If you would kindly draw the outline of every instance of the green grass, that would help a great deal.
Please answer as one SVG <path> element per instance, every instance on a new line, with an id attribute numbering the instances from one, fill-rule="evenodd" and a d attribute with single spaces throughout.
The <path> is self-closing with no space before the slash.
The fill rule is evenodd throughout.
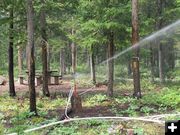
<path id="1" fill-rule="evenodd" d="M 143 96 L 140 100 L 130 97 L 119 96 L 115 98 L 115 103 L 113 106 L 113 111 L 118 115 L 138 116 L 139 115 L 146 115 L 158 113 L 179 112 L 180 110 L 180 89 L 179 84 L 174 85 L 170 84 L 167 84 L 163 86 L 159 86 L 156 84 L 151 84 L 150 82 L 146 81 L 146 85 L 142 80 L 142 88 Z M 129 106 L 124 110 L 120 110 L 122 111 L 117 110 L 116 107 L 119 104 L 124 105 L 122 104 Z M 117 88 L 119 88 L 118 92 L 120 92 L 122 88 L 124 89 L 126 88 L 132 87 L 128 84 L 125 84 L 124 86 L 122 85 Z M 127 88 L 126 91 L 123 90 L 123 92 L 129 92 L 127 90 Z M 133 92 L 131 91 L 130 91 L 131 93 Z M 143 88 L 144 86 L 144 90 Z"/>
<path id="2" fill-rule="evenodd" d="M 1 119 L 0 128 L 0 133 L 10 133 L 15 132 L 22 133 L 23 131 L 23 130 L 40 125 L 46 121 L 48 121 L 47 116 L 49 110 L 54 110 L 61 107 L 65 107 L 66 101 L 65 99 L 61 98 L 60 97 L 55 100 L 51 100 L 47 98 L 37 98 L 37 105 L 38 113 L 38 117 L 33 116 L 34 114 L 29 112 L 29 101 L 27 98 L 23 98 L 19 100 L 16 98 L 11 98 L 6 95 L 2 96 L 4 97 L 0 97 L 0 103 L 1 101 L 0 110 L 0 121 Z M 6 128 L 5 124 L 6 125 L 8 125 L 12 128 Z M 56 119 L 56 115 L 54 118 Z"/>
<path id="3" fill-rule="evenodd" d="M 65 124 L 58 125 L 52 129 L 47 133 L 50 135 L 72 135 L 85 135 L 83 134 L 90 135 L 98 135 L 96 134 L 104 135 L 115 134 L 119 135 L 119 134 L 123 135 L 127 134 L 127 130 L 131 129 L 135 130 L 133 131 L 139 135 L 159 134 L 163 134 L 164 132 L 164 127 L 158 125 L 153 123 L 136 122 L 132 121 L 126 122 L 110 120 L 109 121 L 103 120 L 85 120 L 83 121 L 78 121 Z"/>
<path id="4" fill-rule="evenodd" d="M 133 87 L 131 82 L 123 82 L 115 84 L 115 97 L 111 98 L 107 97 L 104 93 L 98 94 L 87 94 L 82 97 L 82 102 L 84 107 L 108 106 L 113 113 L 117 116 L 143 116 L 156 114 L 173 113 L 180 111 L 180 90 L 179 83 L 174 83 L 170 82 L 164 85 L 160 85 L 157 83 L 153 84 L 147 80 L 142 80 L 141 82 L 143 97 L 139 100 L 131 96 L 133 91 Z M 11 98 L 6 94 L 0 97 L 0 105 L 0 134 L 4 134 L 8 133 L 17 132 L 21 134 L 24 130 L 53 122 L 57 121 L 57 114 L 50 117 L 52 118 L 47 118 L 48 112 L 50 110 L 54 110 L 65 107 L 67 99 L 57 96 L 57 98 L 53 100 L 46 98 L 37 98 L 37 106 L 39 117 L 34 117 L 32 113 L 29 113 L 29 102 L 28 98 L 22 98 L 19 100 L 16 98 Z M 91 135 L 100 134 L 107 134 L 112 125 L 121 125 L 121 122 L 117 123 L 110 121 L 103 121 L 93 120 L 91 121 L 82 121 L 59 125 L 32 133 L 32 135 L 46 134 L 47 133 L 51 135 L 59 134 L 68 135 L 80 135 L 87 134 Z M 155 126 L 151 125 L 152 127 L 147 129 L 147 123 L 142 123 L 141 127 L 139 127 L 139 124 L 131 122 L 127 128 L 132 128 L 139 134 L 148 134 L 153 132 Z M 83 87 L 86 86 L 86 77 L 78 84 Z M 171 116 L 173 117 L 167 117 L 164 119 L 180 119 L 177 117 Z M 130 93 L 130 96 L 123 96 L 123 93 Z M 6 128 L 8 124 L 10 128 Z M 59 116 L 62 114 L 58 114 Z M 23 95 L 20 96 L 23 97 Z"/>

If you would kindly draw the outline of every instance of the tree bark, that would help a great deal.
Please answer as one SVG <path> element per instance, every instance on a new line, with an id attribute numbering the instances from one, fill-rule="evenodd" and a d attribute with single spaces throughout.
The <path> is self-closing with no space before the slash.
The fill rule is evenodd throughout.
<path id="1" fill-rule="evenodd" d="M 164 84 L 164 80 L 163 65 L 163 58 L 162 47 L 162 43 L 159 42 L 161 41 L 157 41 L 158 49 L 158 59 L 159 63 L 158 61 L 159 65 L 158 64 L 159 71 L 159 75 L 161 85 L 163 82 Z M 162 27 L 162 25 L 163 21 L 161 17 L 162 17 L 163 4 L 163 0 L 157 0 L 157 17 L 160 17 L 160 19 L 158 18 L 156 22 L 157 22 L 156 25 L 157 30 L 161 29 Z"/>
<path id="2" fill-rule="evenodd" d="M 108 63 L 107 61 L 108 69 L 108 84 L 107 95 L 110 97 L 114 96 L 113 95 L 113 91 L 114 77 L 114 61 L 115 60 L 111 59 L 114 55 L 114 34 L 115 33 L 111 32 L 109 34 L 108 41 L 109 39 L 108 48 Z"/>
<path id="3" fill-rule="evenodd" d="M 72 68 L 72 52 L 68 50 L 72 50 L 71 43 L 68 43 L 66 48 L 65 49 L 66 54 L 65 52 L 66 56 L 66 59 L 65 64 L 67 68 L 67 73 L 69 74 L 73 73 L 71 72 Z"/>
<path id="4" fill-rule="evenodd" d="M 13 31 L 14 27 L 13 18 L 14 17 L 13 12 L 13 8 L 11 8 L 10 11 L 10 16 L 11 20 L 9 26 L 9 46 L 8 51 L 9 55 L 9 59 L 8 63 L 9 62 L 8 66 L 9 80 L 9 95 L 13 97 L 14 96 L 16 96 L 14 82 L 14 67 L 13 52 L 13 43 L 14 45 L 13 41 L 14 37 L 13 36 Z"/>
<path id="5" fill-rule="evenodd" d="M 26 68 L 29 69 L 28 65 L 29 67 L 29 47 L 30 46 L 26 45 Z"/>
<path id="6" fill-rule="evenodd" d="M 139 26 L 138 21 L 138 0 L 132 0 L 132 45 L 134 45 L 139 42 L 139 31 L 138 24 Z M 134 53 L 136 54 L 133 56 L 138 57 L 139 57 L 139 47 L 136 47 Z"/>
<path id="7" fill-rule="evenodd" d="M 138 21 L 138 0 L 132 0 L 132 45 L 137 45 L 135 44 L 139 42 L 139 36 Z M 137 69 L 133 69 L 134 90 L 134 97 L 140 98 L 141 96 L 140 81 L 140 77 L 139 66 L 137 66 Z M 138 46 L 137 48 L 135 48 L 134 56 L 138 59 L 136 62 L 137 62 L 137 65 L 139 65 L 139 48 Z"/>
<path id="8" fill-rule="evenodd" d="M 172 70 L 175 68 L 175 54 L 174 41 L 170 39 L 169 40 L 168 44 L 169 42 L 169 50 L 166 51 L 170 51 L 169 55 L 167 56 L 169 56 L 167 61 L 168 61 L 169 68 Z"/>
<path id="9" fill-rule="evenodd" d="M 131 64 L 131 58 L 129 56 L 127 65 L 128 73 L 128 77 L 130 77 L 132 73 Z"/>
<path id="10" fill-rule="evenodd" d="M 47 44 L 47 68 L 50 72 L 50 65 L 51 67 L 50 61 L 51 63 L 50 56 L 50 46 L 51 45 Z"/>
<path id="11" fill-rule="evenodd" d="M 73 43 L 71 44 L 72 48 L 72 71 L 73 75 L 75 75 L 76 69 L 76 47 L 75 43 Z"/>
<path id="12" fill-rule="evenodd" d="M 43 80 L 43 95 L 49 97 L 50 95 L 48 87 L 48 78 L 50 78 L 50 75 L 48 73 L 48 66 L 47 51 L 47 42 L 46 27 L 46 18 L 45 14 L 44 7 L 41 8 L 40 17 L 41 33 L 41 38 L 42 38 L 41 42 L 42 48 L 42 68 L 43 72 L 42 76 Z M 44 6 L 44 0 L 41 0 L 42 5 Z"/>
<path id="13" fill-rule="evenodd" d="M 86 57 L 87 55 L 86 59 L 86 63 L 87 67 L 90 67 L 90 57 L 91 57 L 87 48 L 86 49 Z"/>
<path id="14" fill-rule="evenodd" d="M 28 64 L 29 70 L 28 68 L 29 72 L 29 77 L 28 75 L 29 81 L 29 86 L 30 102 L 30 112 L 35 112 L 33 113 L 37 114 L 36 105 L 36 100 L 35 83 L 35 67 L 34 50 L 34 13 L 32 0 L 27 0 L 27 25 L 28 29 L 27 27 L 28 37 L 27 36 L 28 40 L 29 57 L 28 55 L 29 62 Z"/>
<path id="15" fill-rule="evenodd" d="M 18 65 L 19 75 L 22 75 L 23 63 L 22 53 L 22 49 L 19 45 L 18 47 Z"/>
<path id="16" fill-rule="evenodd" d="M 92 45 L 91 50 L 90 59 L 91 73 L 91 78 L 93 82 L 93 84 L 96 84 L 96 80 L 95 67 L 94 53 L 94 48 Z"/>
<path id="17" fill-rule="evenodd" d="M 74 42 L 73 41 L 71 45 L 72 57 L 72 72 L 74 80 L 73 90 L 73 94 L 71 98 L 71 106 L 73 111 L 76 112 L 82 111 L 82 107 L 81 98 L 78 94 L 76 88 L 77 88 L 76 83 L 76 75 L 75 77 L 76 69 L 76 64 L 77 60 L 76 59 L 77 57 L 76 52 L 77 54 L 76 46 Z M 74 35 L 74 31 L 72 28 L 72 35 Z"/>
<path id="18" fill-rule="evenodd" d="M 158 51 L 159 65 L 159 73 L 160 83 L 163 84 L 164 83 L 164 79 L 163 66 L 163 58 L 162 45 L 160 42 L 159 44 L 158 47 L 159 45 Z"/>
<path id="19" fill-rule="evenodd" d="M 154 82 L 154 74 L 155 76 L 154 69 L 155 64 L 154 60 L 153 49 L 151 45 L 150 46 L 150 61 L 151 65 L 150 63 L 151 69 L 151 81 Z"/>
<path id="20" fill-rule="evenodd" d="M 64 53 L 64 49 L 63 47 L 60 51 L 60 72 L 63 77 L 65 73 L 65 58 Z"/>

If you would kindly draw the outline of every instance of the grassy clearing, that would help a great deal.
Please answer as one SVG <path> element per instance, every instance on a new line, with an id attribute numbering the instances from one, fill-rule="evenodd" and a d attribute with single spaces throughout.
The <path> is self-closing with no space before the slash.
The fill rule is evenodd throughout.
<path id="1" fill-rule="evenodd" d="M 117 83 L 115 86 L 115 98 L 109 98 L 104 94 L 91 94 L 83 95 L 82 99 L 83 103 L 83 106 L 89 108 L 98 106 L 107 107 L 114 115 L 119 116 L 144 116 L 156 114 L 173 113 L 180 112 L 180 90 L 179 83 L 169 83 L 163 86 L 160 86 L 156 84 L 151 84 L 149 81 L 145 80 L 142 83 L 142 87 L 143 95 L 142 99 L 138 100 L 131 97 L 132 90 L 132 86 L 131 82 Z M 57 96 L 57 98 L 53 99 L 38 97 L 37 99 L 38 117 L 34 117 L 28 110 L 29 104 L 28 98 L 23 98 L 23 96 L 20 98 L 10 98 L 7 94 L 0 97 L 0 103 L 1 101 L 0 110 L 0 121 L 1 119 L 0 128 L 0 134 L 10 133 L 15 132 L 22 134 L 23 130 L 35 127 L 52 122 L 58 121 L 58 118 L 61 114 L 56 113 L 56 110 L 60 109 L 64 109 L 67 99 Z M 133 122 L 126 122 L 126 123 L 111 121 L 105 121 L 94 120 L 90 121 L 82 121 L 59 125 L 32 133 L 32 135 L 47 134 L 53 135 L 57 134 L 70 135 L 79 135 L 83 134 L 94 135 L 98 133 L 101 134 L 108 134 L 109 130 L 111 130 L 112 126 L 119 127 L 119 125 L 123 125 L 124 129 L 134 129 L 139 135 L 143 134 L 154 134 L 153 130 L 154 131 L 160 131 L 162 134 L 164 128 L 158 126 L 151 123 L 147 123 L 139 122 L 141 123 Z M 164 119 L 180 119 L 177 117 L 167 117 Z M 115 132 L 120 132 L 118 128 Z M 129 95 L 124 93 L 131 93 Z M 148 125 L 150 128 L 146 129 Z"/>

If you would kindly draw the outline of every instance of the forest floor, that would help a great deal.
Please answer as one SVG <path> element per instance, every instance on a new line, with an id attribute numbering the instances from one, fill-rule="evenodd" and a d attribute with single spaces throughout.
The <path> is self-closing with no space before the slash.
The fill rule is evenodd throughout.
<path id="1" fill-rule="evenodd" d="M 132 82 L 121 82 L 115 83 L 114 90 L 114 97 L 110 98 L 106 96 L 106 91 L 107 87 L 104 85 L 98 85 L 98 87 L 92 87 L 93 85 L 87 84 L 87 79 L 81 79 L 81 81 L 77 80 L 78 86 L 78 92 L 80 93 L 84 92 L 90 88 L 92 88 L 91 91 L 81 95 L 83 108 L 82 112 L 71 114 L 68 116 L 77 118 L 88 117 L 116 116 L 138 117 L 161 114 L 174 113 L 180 112 L 180 83 L 168 83 L 165 85 L 153 84 L 146 80 L 142 80 L 142 89 L 143 97 L 139 100 L 132 97 L 132 93 L 133 87 Z M 67 78 L 69 77 L 63 79 L 60 85 L 49 85 L 49 89 L 51 93 L 51 98 L 43 97 L 41 90 L 41 86 L 36 87 L 37 95 L 37 107 L 39 116 L 35 117 L 29 112 L 28 85 L 20 85 L 16 82 L 16 87 L 17 97 L 11 99 L 8 95 L 8 83 L 4 86 L 0 86 L 0 121 L 0 134 L 16 132 L 21 133 L 25 130 L 60 120 L 61 116 L 64 114 L 65 108 L 67 104 L 67 99 L 68 95 L 71 85 L 71 78 Z M 155 131 L 161 131 L 157 135 L 164 134 L 164 126 L 153 123 L 141 122 L 134 121 L 128 122 L 120 122 L 116 120 L 111 121 L 95 120 L 89 120 L 87 121 L 82 121 L 63 124 L 54 127 L 48 128 L 30 134 L 38 135 L 43 134 L 41 135 L 50 134 L 54 135 L 57 134 L 69 135 L 77 133 L 79 135 L 83 134 L 94 135 L 98 134 L 99 132 L 103 134 L 109 134 L 108 131 L 112 126 L 118 127 L 123 124 L 124 129 L 134 129 L 137 133 L 142 134 L 155 134 Z M 179 117 L 169 117 L 165 119 L 180 119 Z M 81 127 L 85 129 L 79 128 Z"/>
<path id="2" fill-rule="evenodd" d="M 71 90 L 71 82 L 72 78 L 67 77 L 63 78 L 63 80 L 58 81 L 61 83 L 58 85 L 52 85 L 54 84 L 49 85 L 49 90 L 52 95 L 56 94 L 59 95 L 63 95 L 64 93 L 64 96 L 68 94 L 69 94 L 70 88 Z M 25 79 L 24 84 L 19 84 L 19 82 L 17 81 L 15 81 L 15 88 L 17 95 L 26 95 L 26 92 L 27 94 L 29 90 L 28 85 L 26 80 Z M 99 92 L 105 92 L 107 88 L 105 85 L 101 85 L 101 86 L 91 88 L 90 92 L 91 91 L 96 93 Z M 6 85 L 0 85 L 0 95 L 4 95 L 3 94 L 8 92 L 9 87 L 7 83 Z M 83 86 L 83 87 L 79 85 L 78 84 L 77 82 L 77 91 L 80 93 L 85 92 L 88 88 L 89 90 L 89 87 Z M 39 96 L 39 93 L 42 89 L 42 85 L 38 86 L 36 86 L 36 91 Z M 54 81 L 52 80 L 51 80 L 52 82 Z"/>

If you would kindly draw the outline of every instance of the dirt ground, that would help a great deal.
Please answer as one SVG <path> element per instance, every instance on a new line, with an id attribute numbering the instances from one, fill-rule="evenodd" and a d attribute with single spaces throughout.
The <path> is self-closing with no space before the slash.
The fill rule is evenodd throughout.
<path id="1" fill-rule="evenodd" d="M 70 78 L 63 78 L 63 80 L 59 80 L 60 82 L 60 84 L 58 85 L 52 85 L 54 84 L 49 85 L 49 90 L 51 94 L 52 94 L 56 93 L 57 95 L 60 94 L 68 94 L 71 88 Z M 21 95 L 23 93 L 28 93 L 28 89 L 29 90 L 27 81 L 24 81 L 24 83 L 22 86 L 17 80 L 15 83 L 15 88 L 17 95 Z M 88 89 L 90 88 L 86 88 L 78 87 L 78 83 L 77 85 L 77 89 L 78 93 L 80 93 L 84 92 L 88 90 L 89 92 L 98 92 L 96 91 L 102 92 L 106 90 L 106 86 L 102 86 L 94 88 L 93 87 L 90 91 Z M 6 85 L 0 85 L 0 95 L 4 95 L 2 94 L 8 93 L 8 89 L 9 89 L 8 83 L 4 84 Z M 36 86 L 36 90 L 37 94 L 42 90 L 42 85 L 38 86 Z M 53 83 L 53 80 L 52 81 Z"/>

